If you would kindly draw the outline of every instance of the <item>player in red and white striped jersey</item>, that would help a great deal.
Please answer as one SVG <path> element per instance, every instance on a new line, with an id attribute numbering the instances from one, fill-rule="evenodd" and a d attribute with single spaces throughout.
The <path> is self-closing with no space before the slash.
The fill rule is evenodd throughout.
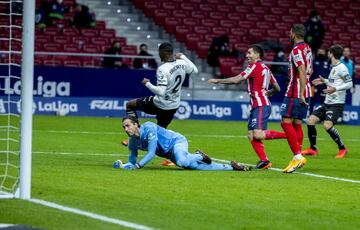
<path id="1" fill-rule="evenodd" d="M 267 130 L 267 122 L 271 112 L 271 104 L 267 96 L 279 91 L 281 90 L 275 78 L 269 69 L 261 60 L 264 56 L 264 52 L 262 47 L 258 45 L 251 45 L 248 50 L 246 56 L 249 66 L 244 71 L 237 75 L 237 76 L 225 79 L 211 79 L 207 82 L 217 84 L 219 83 L 224 84 L 237 84 L 246 79 L 248 83 L 248 91 L 250 95 L 250 102 L 252 107 L 248 124 L 248 136 L 251 143 L 260 160 L 257 164 L 256 168 L 270 168 L 272 164 L 267 158 L 262 140 L 267 139 L 277 139 L 286 137 L 284 133 L 272 130 Z M 268 92 L 269 84 L 273 86 L 272 90 Z"/>
<path id="2" fill-rule="evenodd" d="M 312 73 L 312 52 L 310 47 L 304 42 L 305 28 L 302 24 L 294 24 L 290 31 L 290 38 L 294 45 L 294 46 L 289 56 L 289 82 L 283 103 L 281 109 L 282 120 L 281 125 L 286 134 L 289 145 L 294 155 L 288 166 L 282 171 L 286 173 L 292 173 L 298 168 L 302 167 L 306 162 L 306 159 L 301 154 L 301 148 L 303 140 L 302 121 L 306 117 L 308 109 L 308 105 L 311 96 L 310 77 Z"/>

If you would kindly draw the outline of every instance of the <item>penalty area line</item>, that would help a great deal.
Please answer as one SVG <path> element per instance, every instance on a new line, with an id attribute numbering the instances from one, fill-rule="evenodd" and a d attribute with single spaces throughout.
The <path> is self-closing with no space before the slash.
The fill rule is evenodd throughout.
<path id="1" fill-rule="evenodd" d="M 93 219 L 102 221 L 133 229 L 142 230 L 152 230 L 155 229 L 144 225 L 142 225 L 138 224 L 109 217 L 90 212 L 78 209 L 65 206 L 50 202 L 42 200 L 36 199 L 29 199 L 30 202 L 38 204 L 45 206 L 63 211 L 72 213 L 88 217 Z"/>
<path id="2" fill-rule="evenodd" d="M 302 172 L 293 172 L 293 174 L 299 174 L 308 176 L 318 178 L 334 180 L 341 181 L 345 182 L 356 183 L 360 184 L 360 182 L 359 180 L 355 180 L 343 178 L 328 176 L 318 174 Z M 215 159 L 213 160 L 223 163 L 230 163 L 230 161 L 221 159 L 213 158 L 211 159 Z M 269 168 L 268 170 L 277 171 L 277 172 L 281 172 L 284 171 L 278 168 Z M 256 166 L 254 165 L 245 163 L 241 163 L 250 166 Z"/>

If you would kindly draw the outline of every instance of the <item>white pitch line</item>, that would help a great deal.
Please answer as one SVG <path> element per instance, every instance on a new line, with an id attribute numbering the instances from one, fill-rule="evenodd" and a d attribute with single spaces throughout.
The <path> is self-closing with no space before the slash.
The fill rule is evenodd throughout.
<path id="1" fill-rule="evenodd" d="M 39 132 L 56 133 L 73 134 L 77 134 L 96 135 L 117 135 L 122 134 L 121 131 L 117 132 L 106 132 L 86 131 L 80 131 L 62 130 L 34 130 L 34 132 Z M 206 134 L 184 134 L 184 136 L 191 137 L 200 137 L 219 138 L 230 138 L 228 139 L 237 138 L 241 138 L 245 139 L 249 138 L 245 135 L 218 135 Z M 360 139 L 358 138 L 343 139 L 344 141 L 349 142 L 356 142 L 360 141 Z M 333 142 L 331 138 L 324 138 L 318 137 L 317 140 L 322 141 L 329 141 Z M 306 137 L 303 138 L 307 139 Z"/>
<path id="2" fill-rule="evenodd" d="M 38 204 L 57 209 L 63 211 L 73 213 L 84 216 L 94 219 L 126 227 L 133 229 L 142 230 L 152 230 L 155 229 L 144 225 L 142 225 L 138 224 L 109 217 L 90 212 L 78 209 L 65 206 L 50 202 L 42 200 L 36 199 L 31 199 L 28 201 Z"/>
<path id="3" fill-rule="evenodd" d="M 51 152 L 37 151 L 32 152 L 35 154 L 50 154 L 59 155 L 78 155 L 95 156 L 123 156 L 127 157 L 129 155 L 127 154 L 110 153 L 109 154 L 99 153 L 83 153 L 77 152 L 79 153 L 67 152 Z M 141 156 L 140 154 L 139 156 Z"/>
<path id="4" fill-rule="evenodd" d="M 314 177 L 318 178 L 329 179 L 334 180 L 347 182 L 354 183 L 360 183 L 360 181 L 359 180 L 355 180 L 343 178 L 328 176 L 318 174 L 302 172 L 295 172 L 292 174 L 299 174 Z M 224 163 L 230 163 L 230 161 L 226 160 L 219 159 L 215 158 L 212 158 L 213 160 L 218 161 Z M 281 172 L 284 170 L 277 168 L 269 168 L 269 170 Z M 254 165 L 245 163 L 241 163 L 243 164 L 251 166 L 256 166 Z"/>

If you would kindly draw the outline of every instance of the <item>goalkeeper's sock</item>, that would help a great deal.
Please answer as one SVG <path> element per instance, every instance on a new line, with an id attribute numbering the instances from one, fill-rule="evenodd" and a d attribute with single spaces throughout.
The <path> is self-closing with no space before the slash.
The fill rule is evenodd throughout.
<path id="1" fill-rule="evenodd" d="M 300 150 L 301 150 L 303 142 L 303 138 L 304 136 L 302 128 L 302 124 L 293 124 L 294 129 L 296 132 L 297 136 L 297 140 L 299 144 Z"/>
<path id="2" fill-rule="evenodd" d="M 251 145 L 252 143 L 253 148 L 261 161 L 267 161 L 268 159 L 265 152 L 264 147 L 264 146 L 261 140 L 257 140 L 255 139 L 251 141 Z"/>
<path id="3" fill-rule="evenodd" d="M 286 134 L 284 132 L 280 132 L 275 130 L 265 130 L 265 140 L 280 139 L 286 138 Z"/>
<path id="4" fill-rule="evenodd" d="M 300 148 L 297 137 L 297 134 L 292 124 L 292 123 L 281 122 L 281 125 L 286 135 L 288 143 L 294 155 L 296 155 L 300 153 Z"/>
<path id="5" fill-rule="evenodd" d="M 137 110 L 127 109 L 126 110 L 126 115 L 130 117 L 135 117 L 137 120 L 138 118 L 136 111 Z"/>
<path id="6" fill-rule="evenodd" d="M 310 148 L 314 150 L 317 150 L 316 143 L 317 133 L 317 129 L 316 131 L 315 125 L 307 125 L 308 132 L 308 136 L 310 143 Z"/>

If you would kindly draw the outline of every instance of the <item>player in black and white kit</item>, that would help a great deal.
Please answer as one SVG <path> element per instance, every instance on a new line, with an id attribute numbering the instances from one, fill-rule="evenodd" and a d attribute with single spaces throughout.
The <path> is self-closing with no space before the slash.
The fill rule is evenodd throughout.
<path id="1" fill-rule="evenodd" d="M 332 68 L 327 80 L 320 76 L 311 82 L 315 85 L 326 84 L 327 88 L 323 91 L 326 95 L 324 103 L 315 110 L 309 118 L 307 123 L 308 129 L 308 137 L 310 141 L 310 147 L 302 152 L 303 155 L 317 155 L 318 151 L 316 145 L 316 138 L 317 134 L 315 124 L 320 121 L 324 121 L 324 127 L 331 137 L 338 145 L 339 151 L 336 158 L 343 158 L 348 151 L 342 141 L 338 131 L 334 126 L 339 118 L 343 116 L 343 111 L 346 95 L 346 90 L 351 88 L 353 84 L 347 68 L 344 64 L 339 61 L 343 53 L 343 48 L 339 45 L 332 45 L 329 50 L 328 56 L 331 61 Z"/>
<path id="2" fill-rule="evenodd" d="M 183 53 L 177 53 L 174 57 L 173 52 L 173 48 L 171 44 L 166 42 L 161 44 L 159 47 L 159 55 L 163 64 L 157 68 L 157 86 L 153 85 L 146 77 L 141 81 L 149 90 L 155 94 L 154 96 L 150 96 L 134 99 L 130 101 L 126 104 L 126 112 L 127 116 L 137 117 L 136 109 L 142 111 L 148 114 L 156 115 L 157 124 L 165 129 L 171 122 L 179 106 L 180 106 L 181 90 L 182 85 L 186 77 L 193 73 L 199 73 L 197 68 Z M 121 143 L 127 146 L 127 139 Z"/>

